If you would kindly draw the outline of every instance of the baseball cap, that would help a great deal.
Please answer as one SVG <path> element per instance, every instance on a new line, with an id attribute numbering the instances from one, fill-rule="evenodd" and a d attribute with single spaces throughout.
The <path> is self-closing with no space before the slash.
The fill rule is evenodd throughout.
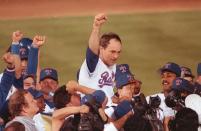
<path id="1" fill-rule="evenodd" d="M 162 73 L 166 71 L 171 72 L 175 74 L 176 74 L 177 77 L 180 77 L 181 73 L 181 70 L 178 64 L 171 62 L 167 62 L 169 63 L 166 63 L 163 67 L 159 69 L 160 73 Z"/>
<path id="2" fill-rule="evenodd" d="M 102 104 L 104 101 L 106 97 L 105 93 L 101 90 L 97 90 L 91 94 L 86 94 L 81 100 L 81 104 L 89 103 L 93 103 L 97 102 L 98 104 Z"/>
<path id="3" fill-rule="evenodd" d="M 201 63 L 199 63 L 197 67 L 197 75 L 200 76 L 201 76 Z"/>
<path id="4" fill-rule="evenodd" d="M 191 93 L 195 92 L 194 91 L 194 87 L 189 81 L 182 78 L 177 78 L 173 81 L 172 88 L 174 90 L 184 91 L 183 90 L 190 92 Z"/>
<path id="5" fill-rule="evenodd" d="M 81 100 L 81 105 L 88 103 L 91 103 L 92 102 L 93 104 L 94 100 L 94 96 L 93 98 L 92 94 L 86 94 Z"/>
<path id="6" fill-rule="evenodd" d="M 28 79 L 26 78 L 32 77 L 34 81 L 36 77 L 34 74 L 29 74 L 25 73 L 23 76 L 23 80 Z"/>
<path id="7" fill-rule="evenodd" d="M 92 95 L 95 99 L 97 103 L 98 102 L 100 104 L 102 104 L 104 101 L 106 97 L 105 93 L 101 90 L 96 90 L 96 91 L 92 93 Z"/>
<path id="8" fill-rule="evenodd" d="M 31 94 L 34 98 L 35 99 L 39 98 L 39 97 L 43 96 L 42 92 L 41 92 L 30 87 L 31 88 L 27 89 L 30 94 L 31 92 Z"/>
<path id="9" fill-rule="evenodd" d="M 52 68 L 43 68 L 45 69 L 41 70 L 40 75 L 40 81 L 44 80 L 46 78 L 50 78 L 56 81 L 58 81 L 58 75 L 56 70 Z"/>
<path id="10" fill-rule="evenodd" d="M 22 38 L 19 42 L 19 55 L 21 59 L 28 59 L 29 50 L 30 50 L 32 42 L 34 41 L 29 38 Z"/>
<path id="11" fill-rule="evenodd" d="M 183 66 L 179 67 L 181 68 L 181 76 L 186 77 L 193 77 L 194 79 L 194 75 L 192 73 L 190 68 Z"/>
<path id="12" fill-rule="evenodd" d="M 121 88 L 125 85 L 132 83 L 134 80 L 134 75 L 130 72 L 129 67 L 127 64 L 120 64 L 122 65 L 117 65 L 116 70 L 115 78 L 116 84 L 116 88 Z"/>
<path id="13" fill-rule="evenodd" d="M 120 102 L 114 111 L 115 117 L 118 119 L 125 115 L 126 114 L 130 111 L 133 111 L 133 108 L 131 104 L 128 100 L 123 100 L 125 101 Z"/>

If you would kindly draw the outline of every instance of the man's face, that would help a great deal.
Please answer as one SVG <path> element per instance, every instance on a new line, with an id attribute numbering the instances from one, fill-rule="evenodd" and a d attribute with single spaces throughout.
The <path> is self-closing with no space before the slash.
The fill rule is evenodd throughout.
<path id="1" fill-rule="evenodd" d="M 106 48 L 100 47 L 100 57 L 101 59 L 106 65 L 110 66 L 114 65 L 117 61 L 120 55 L 122 46 L 120 42 L 115 39 L 111 39 L 109 42 L 108 46 Z"/>
<path id="2" fill-rule="evenodd" d="M 127 100 L 131 100 L 132 99 L 132 95 L 131 84 L 130 84 L 123 86 L 122 89 L 118 89 L 119 98 L 121 99 L 124 98 Z"/>
<path id="3" fill-rule="evenodd" d="M 37 105 L 37 102 L 36 101 L 30 93 L 26 93 L 28 94 L 25 94 L 24 98 L 25 96 L 25 100 L 27 104 L 28 105 L 23 108 L 24 109 L 24 113 L 25 111 L 28 115 L 33 116 L 39 111 L 39 109 Z"/>
<path id="4" fill-rule="evenodd" d="M 43 112 L 45 109 L 45 103 L 44 96 L 42 96 L 36 99 L 37 103 L 37 105 L 39 108 L 39 112 Z"/>
<path id="5" fill-rule="evenodd" d="M 41 87 L 41 91 L 45 94 L 48 95 L 50 91 L 51 92 L 55 92 L 55 91 L 58 87 L 58 82 L 50 78 L 45 78 L 44 80 L 40 82 Z"/>
<path id="6" fill-rule="evenodd" d="M 22 59 L 21 61 L 21 65 L 22 73 L 24 76 L 27 66 L 27 59 Z"/>
<path id="7" fill-rule="evenodd" d="M 23 84 L 24 89 L 26 89 L 31 88 L 29 87 L 35 88 L 35 83 L 32 77 L 27 77 L 29 78 L 24 79 Z"/>
<path id="8" fill-rule="evenodd" d="M 171 72 L 165 71 L 161 73 L 161 79 L 163 90 L 163 91 L 167 92 L 165 91 L 169 92 L 171 90 L 173 81 L 176 77 L 176 74 L 175 74 Z"/>
<path id="9" fill-rule="evenodd" d="M 131 89 L 133 94 L 135 95 L 139 94 L 141 87 L 141 82 L 137 80 L 136 80 L 132 83 L 131 84 Z"/>

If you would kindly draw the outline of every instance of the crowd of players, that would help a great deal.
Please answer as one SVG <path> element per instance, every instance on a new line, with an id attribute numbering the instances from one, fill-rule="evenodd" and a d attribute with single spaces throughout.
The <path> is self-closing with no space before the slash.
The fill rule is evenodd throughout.
<path id="1" fill-rule="evenodd" d="M 201 63 L 198 64 L 196 78 L 192 73 L 190 69 L 172 62 L 169 62 L 159 69 L 159 74 L 161 77 L 162 90 L 158 93 L 146 97 L 141 91 L 142 81 L 136 78 L 129 68 L 129 64 L 116 64 L 121 52 L 123 45 L 120 38 L 117 34 L 111 32 L 100 35 L 100 30 L 102 26 L 107 20 L 106 14 L 99 14 L 95 16 L 88 46 L 86 52 L 86 58 L 77 73 L 77 80 L 68 81 L 65 85 L 59 86 L 58 75 L 57 70 L 49 67 L 40 70 L 40 47 L 45 44 L 45 36 L 36 35 L 33 39 L 27 38 L 23 38 L 23 33 L 19 31 L 12 32 L 12 43 L 3 57 L 6 67 L 1 75 L 0 88 L 0 131 L 83 131 L 150 131 L 201 131 L 201 77 Z"/>

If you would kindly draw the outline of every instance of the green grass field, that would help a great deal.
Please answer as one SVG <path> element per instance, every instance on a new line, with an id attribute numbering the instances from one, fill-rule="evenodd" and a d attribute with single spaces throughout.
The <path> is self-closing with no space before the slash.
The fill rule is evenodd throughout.
<path id="1" fill-rule="evenodd" d="M 160 77 L 157 71 L 161 66 L 170 61 L 192 68 L 192 69 L 195 74 L 197 63 L 201 61 L 201 11 L 192 11 L 190 12 L 178 12 L 156 13 L 139 13 L 120 15 L 109 15 L 109 20 L 103 27 L 102 32 L 110 32 L 110 31 L 118 33 L 121 37 L 123 42 L 123 51 L 119 63 L 128 63 L 131 69 L 137 78 L 141 79 L 143 83 L 142 89 L 146 95 L 160 91 L 161 88 Z M 60 80 L 60 85 L 72 79 L 76 79 L 76 72 L 82 63 L 85 57 L 85 53 L 90 33 L 93 20 L 93 16 L 82 16 L 78 17 L 71 17 L 49 18 L 34 19 L 12 20 L 0 20 L 0 55 L 2 55 L 11 43 L 11 36 L 12 32 L 19 29 L 19 30 L 23 31 L 26 37 L 32 37 L 36 34 L 47 35 L 47 43 L 42 47 L 41 56 L 41 67 L 53 67 L 58 69 Z M 0 65 L 0 70 L 3 71 L 5 65 L 1 60 Z"/>

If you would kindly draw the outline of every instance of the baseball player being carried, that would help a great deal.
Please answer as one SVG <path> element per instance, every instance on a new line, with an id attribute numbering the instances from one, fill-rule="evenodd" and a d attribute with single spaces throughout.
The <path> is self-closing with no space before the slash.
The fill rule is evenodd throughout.
<path id="1" fill-rule="evenodd" d="M 96 15 L 94 20 L 92 32 L 89 39 L 89 44 L 86 53 L 86 58 L 82 65 L 80 69 L 78 80 L 79 80 L 79 84 L 97 90 L 103 90 L 108 98 L 111 98 L 114 94 L 113 90 L 116 68 L 116 63 L 120 55 L 121 51 L 122 45 L 120 37 L 116 34 L 111 32 L 112 33 L 107 33 L 103 34 L 100 38 L 100 30 L 102 26 L 107 20 L 107 18 L 105 14 L 100 14 Z"/>

